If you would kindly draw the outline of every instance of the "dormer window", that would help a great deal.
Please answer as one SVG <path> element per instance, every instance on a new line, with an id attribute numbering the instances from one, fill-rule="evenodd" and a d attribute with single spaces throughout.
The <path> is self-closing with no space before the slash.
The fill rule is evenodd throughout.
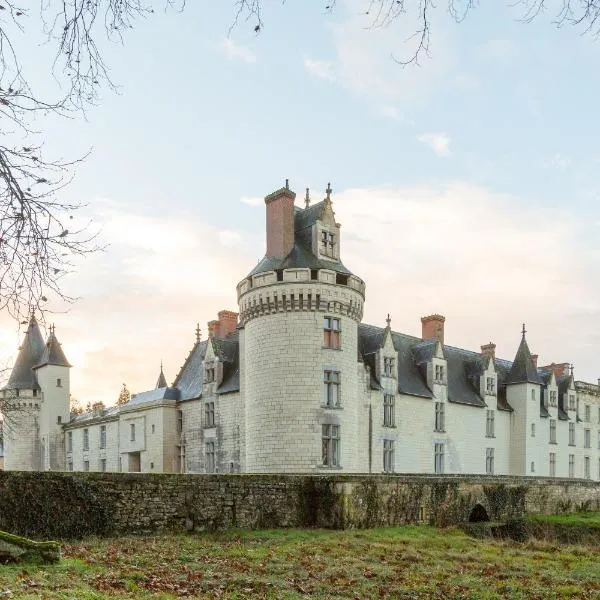
<path id="1" fill-rule="evenodd" d="M 549 395 L 549 404 L 552 408 L 557 406 L 557 391 L 555 390 L 550 390 Z"/>
<path id="2" fill-rule="evenodd" d="M 495 378 L 493 377 L 487 377 L 486 380 L 486 393 L 490 395 L 494 395 L 495 393 Z"/>
<path id="3" fill-rule="evenodd" d="M 394 358 L 390 357 L 384 357 L 384 375 L 388 377 L 394 377 L 394 372 L 395 362 Z"/>
<path id="4" fill-rule="evenodd" d="M 205 377 L 206 383 L 210 383 L 215 381 L 215 367 L 213 366 L 207 366 L 205 370 Z"/>
<path id="5" fill-rule="evenodd" d="M 569 410 L 575 410 L 575 395 L 573 394 L 569 394 Z"/>
<path id="6" fill-rule="evenodd" d="M 334 257 L 335 255 L 335 234 L 327 231 L 321 231 L 321 253 L 327 256 Z"/>
<path id="7" fill-rule="evenodd" d="M 444 378 L 444 366 L 442 365 L 435 365 L 435 376 L 434 378 L 436 382 L 443 382 Z"/>

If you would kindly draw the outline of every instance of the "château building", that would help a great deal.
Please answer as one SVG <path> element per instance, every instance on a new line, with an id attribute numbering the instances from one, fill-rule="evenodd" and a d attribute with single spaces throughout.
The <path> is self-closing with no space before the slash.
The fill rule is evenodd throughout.
<path id="1" fill-rule="evenodd" d="M 342 235 L 332 207 L 330 186 L 322 202 L 298 206 L 287 184 L 266 197 L 266 256 L 237 284 L 238 312 L 222 310 L 208 325 L 208 339 L 202 339 L 197 327 L 194 345 L 170 387 L 161 368 L 155 388 L 134 395 L 122 407 L 98 408 L 80 415 L 69 415 L 69 364 L 52 328 L 46 342 L 33 316 L 3 396 L 6 402 L 20 409 L 14 426 L 5 431 L 5 469 L 215 473 L 243 472 L 444 473 L 500 474 L 600 479 L 600 385 L 575 381 L 572 366 L 562 362 L 539 367 L 528 346 L 524 326 L 513 361 L 497 358 L 493 342 L 474 351 L 447 345 L 444 334 L 445 317 L 436 314 L 422 317 L 420 337 L 394 331 L 388 316 L 385 328 L 362 323 L 366 284 L 342 263 Z"/>

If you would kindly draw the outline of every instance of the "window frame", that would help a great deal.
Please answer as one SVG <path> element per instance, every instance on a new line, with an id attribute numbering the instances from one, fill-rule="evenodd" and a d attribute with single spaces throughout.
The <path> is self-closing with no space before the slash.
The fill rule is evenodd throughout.
<path id="1" fill-rule="evenodd" d="M 434 432 L 445 432 L 445 403 L 443 402 L 436 401 L 435 403 Z"/>
<path id="2" fill-rule="evenodd" d="M 552 477 L 556 477 L 556 453 L 550 453 L 549 456 L 549 476 Z"/>
<path id="3" fill-rule="evenodd" d="M 558 443 L 557 442 L 557 424 L 556 419 L 550 419 L 549 424 L 549 443 L 554 444 Z"/>
<path id="4" fill-rule="evenodd" d="M 215 402 L 211 400 L 204 402 L 204 424 L 205 428 L 213 428 L 216 426 L 215 409 Z"/>
<path id="5" fill-rule="evenodd" d="M 216 444 L 214 440 L 206 440 L 205 443 L 205 472 L 211 474 L 216 473 Z"/>
<path id="6" fill-rule="evenodd" d="M 323 369 L 323 407 L 328 408 L 341 408 L 341 371 L 333 369 Z"/>
<path id="7" fill-rule="evenodd" d="M 335 349 L 337 350 L 341 349 L 341 318 L 332 316 L 323 316 L 323 347 L 329 349 Z"/>
<path id="8" fill-rule="evenodd" d="M 571 446 L 576 446 L 575 429 L 575 423 L 573 422 L 569 422 L 568 427 L 568 445 Z"/>
<path id="9" fill-rule="evenodd" d="M 322 450 L 321 459 L 323 467 L 334 468 L 340 468 L 340 452 L 341 440 L 340 425 L 329 423 L 323 423 L 321 430 Z"/>
<path id="10" fill-rule="evenodd" d="M 84 427 L 83 432 L 83 441 L 82 443 L 83 447 L 83 451 L 89 451 L 89 429 Z"/>
<path id="11" fill-rule="evenodd" d="M 106 425 L 101 425 L 100 427 L 99 442 L 99 448 L 102 449 L 106 449 L 107 435 L 107 430 Z"/>
<path id="12" fill-rule="evenodd" d="M 495 413 L 494 409 L 487 409 L 486 414 L 486 437 L 491 438 L 495 438 Z"/>
<path id="13" fill-rule="evenodd" d="M 445 464 L 445 444 L 442 442 L 434 442 L 434 474 L 444 474 Z"/>
<path id="14" fill-rule="evenodd" d="M 395 394 L 384 394 L 383 415 L 383 427 L 396 427 L 395 422 Z"/>
<path id="15" fill-rule="evenodd" d="M 495 455 L 493 446 L 486 448 L 486 475 L 494 475 L 494 463 Z"/>
<path id="16" fill-rule="evenodd" d="M 394 440 L 384 439 L 383 442 L 383 473 L 395 473 L 395 444 Z"/>

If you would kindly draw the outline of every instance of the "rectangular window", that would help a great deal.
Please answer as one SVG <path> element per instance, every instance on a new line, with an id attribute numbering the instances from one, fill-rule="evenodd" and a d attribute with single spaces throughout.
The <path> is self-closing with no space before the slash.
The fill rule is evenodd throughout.
<path id="1" fill-rule="evenodd" d="M 532 423 L 531 426 L 531 437 L 535 437 L 535 423 Z"/>
<path id="2" fill-rule="evenodd" d="M 584 410 L 584 419 L 586 422 L 590 422 L 591 420 L 591 406 L 589 405 L 585 405 Z"/>
<path id="3" fill-rule="evenodd" d="M 38 393 L 38 390 L 37 389 L 33 389 L 32 391 L 33 395 L 33 397 L 37 397 Z"/>
<path id="4" fill-rule="evenodd" d="M 555 477 L 556 475 L 556 454 L 554 453 L 550 453 L 549 458 L 549 473 L 550 477 Z"/>
<path id="5" fill-rule="evenodd" d="M 568 406 L 569 410 L 575 410 L 576 406 L 575 403 L 575 395 L 573 394 L 569 394 L 569 404 Z"/>
<path id="6" fill-rule="evenodd" d="M 550 437 L 549 442 L 553 444 L 556 444 L 556 420 L 551 418 L 550 423 Z"/>
<path id="7" fill-rule="evenodd" d="M 568 474 L 569 478 L 574 478 L 575 462 L 575 455 L 573 454 L 569 454 L 568 470 Z"/>
<path id="8" fill-rule="evenodd" d="M 205 467 L 206 473 L 214 473 L 216 468 L 215 457 L 215 441 L 208 441 L 205 445 L 205 455 L 206 463 Z"/>
<path id="9" fill-rule="evenodd" d="M 575 446 L 575 424 L 571 422 L 570 424 L 569 422 L 569 442 L 568 442 L 570 446 Z"/>
<path id="10" fill-rule="evenodd" d="M 89 431 L 87 428 L 83 430 L 83 450 L 85 451 L 89 450 Z"/>
<path id="11" fill-rule="evenodd" d="M 62 380 L 59 378 L 57 378 L 56 383 L 57 381 L 56 386 L 58 387 L 62 387 Z"/>
<path id="12" fill-rule="evenodd" d="M 89 462 L 87 459 L 83 464 L 83 470 L 87 472 L 89 472 Z"/>
<path id="13" fill-rule="evenodd" d="M 384 375 L 388 377 L 395 377 L 395 359 L 391 357 L 384 357 Z"/>
<path id="14" fill-rule="evenodd" d="M 73 450 L 73 436 L 72 432 L 68 432 L 67 435 L 67 452 L 72 452 Z"/>
<path id="15" fill-rule="evenodd" d="M 102 472 L 106 472 L 106 467 L 107 463 L 106 459 L 100 459 L 100 471 Z"/>
<path id="16" fill-rule="evenodd" d="M 492 395 L 496 394 L 495 393 L 495 378 L 493 377 L 487 377 L 486 380 L 486 393 Z"/>
<path id="17" fill-rule="evenodd" d="M 130 424 L 130 441 L 133 442 L 135 441 L 136 437 L 136 431 L 135 424 Z"/>
<path id="18" fill-rule="evenodd" d="M 206 383 L 210 383 L 215 381 L 215 368 L 212 366 L 208 366 L 205 370 L 205 381 Z"/>
<path id="19" fill-rule="evenodd" d="M 444 403 L 440 402 L 435 402 L 435 417 L 434 430 L 440 432 L 444 432 L 445 422 L 445 408 Z"/>
<path id="20" fill-rule="evenodd" d="M 183 429 L 183 411 L 178 409 L 177 414 L 177 433 L 182 433 Z"/>
<path id="21" fill-rule="evenodd" d="M 336 371 L 326 370 L 324 372 L 324 405 L 330 408 L 335 407 L 339 407 L 341 403 L 340 392 L 340 372 Z"/>
<path id="22" fill-rule="evenodd" d="M 341 327 L 339 318 L 329 317 L 324 317 L 324 348 L 339 349 L 341 348 L 340 337 Z"/>
<path id="23" fill-rule="evenodd" d="M 531 392 L 531 397 L 532 401 L 535 401 L 536 399 L 536 393 L 535 389 L 532 389 Z"/>
<path id="24" fill-rule="evenodd" d="M 486 474 L 491 475 L 495 474 L 494 473 L 494 448 L 487 448 L 486 451 Z"/>
<path id="25" fill-rule="evenodd" d="M 486 410 L 486 436 L 491 438 L 495 437 L 495 410 Z"/>
<path id="26" fill-rule="evenodd" d="M 535 471 L 535 463 L 533 460 L 531 463 L 530 469 L 531 473 L 534 473 Z"/>
<path id="27" fill-rule="evenodd" d="M 328 256 L 334 256 L 335 238 L 335 234 L 325 231 L 321 231 L 321 252 Z"/>
<path id="28" fill-rule="evenodd" d="M 585 455 L 584 460 L 584 476 L 586 479 L 590 479 L 591 475 L 590 470 L 590 457 Z"/>
<path id="29" fill-rule="evenodd" d="M 215 407 L 214 402 L 205 402 L 205 427 L 215 427 Z"/>
<path id="30" fill-rule="evenodd" d="M 101 450 L 106 448 L 106 425 L 101 425 L 100 428 L 100 446 Z"/>
<path id="31" fill-rule="evenodd" d="M 591 448 L 591 430 L 585 428 L 584 433 L 584 448 Z"/>
<path id="32" fill-rule="evenodd" d="M 384 412 L 383 427 L 395 427 L 395 396 L 390 394 L 384 394 Z"/>
<path id="33" fill-rule="evenodd" d="M 444 474 L 444 443 L 434 443 L 434 472 L 437 474 Z"/>
<path id="34" fill-rule="evenodd" d="M 62 422 L 62 416 L 58 416 L 57 419 L 57 424 L 61 424 Z"/>
<path id="35" fill-rule="evenodd" d="M 67 467 L 68 469 L 68 471 L 73 471 L 73 463 L 72 461 L 68 461 Z"/>
<path id="36" fill-rule="evenodd" d="M 324 424 L 322 427 L 322 462 L 324 466 L 337 467 L 340 465 L 340 425 Z"/>
<path id="37" fill-rule="evenodd" d="M 395 464 L 394 457 L 394 440 L 383 440 L 383 468 L 384 472 L 389 473 L 393 473 Z"/>
<path id="38" fill-rule="evenodd" d="M 552 408 L 557 406 L 557 391 L 552 389 L 549 393 L 549 404 Z"/>
<path id="39" fill-rule="evenodd" d="M 438 382 L 443 382 L 444 380 L 444 366 L 442 365 L 435 365 L 435 381 Z"/>

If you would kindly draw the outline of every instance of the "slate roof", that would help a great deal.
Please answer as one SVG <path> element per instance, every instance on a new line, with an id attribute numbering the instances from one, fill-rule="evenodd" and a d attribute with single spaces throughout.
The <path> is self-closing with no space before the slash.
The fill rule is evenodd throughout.
<path id="1" fill-rule="evenodd" d="M 121 410 L 123 411 L 143 404 L 155 402 L 162 400 L 179 400 L 179 390 L 174 387 L 164 387 L 138 393 L 132 395 L 130 400 L 125 404 L 121 406 Z"/>
<path id="2" fill-rule="evenodd" d="M 34 368 L 38 368 L 47 365 L 71 367 L 62 349 L 61 345 L 58 341 L 51 327 L 51 332 L 45 345 L 44 351 L 38 364 L 36 364 Z"/>
<path id="3" fill-rule="evenodd" d="M 512 384 L 530 382 L 528 383 L 542 384 L 538 371 L 534 364 L 525 338 L 525 334 L 523 334 L 518 350 L 507 377 L 506 382 Z"/>
<path id="4" fill-rule="evenodd" d="M 45 350 L 45 344 L 37 321 L 33 315 L 30 321 L 17 357 L 7 384 L 3 389 L 39 389 L 34 370 L 34 367 L 40 362 Z"/>
<path id="5" fill-rule="evenodd" d="M 188 400 L 198 398 L 202 396 L 203 372 L 203 362 L 208 342 L 206 341 L 196 342 L 175 380 L 173 387 L 178 388 L 180 395 L 179 400 Z"/>
<path id="6" fill-rule="evenodd" d="M 159 376 L 157 380 L 156 389 L 165 388 L 168 386 L 163 370 L 162 363 L 161 365 L 160 372 Z"/>

